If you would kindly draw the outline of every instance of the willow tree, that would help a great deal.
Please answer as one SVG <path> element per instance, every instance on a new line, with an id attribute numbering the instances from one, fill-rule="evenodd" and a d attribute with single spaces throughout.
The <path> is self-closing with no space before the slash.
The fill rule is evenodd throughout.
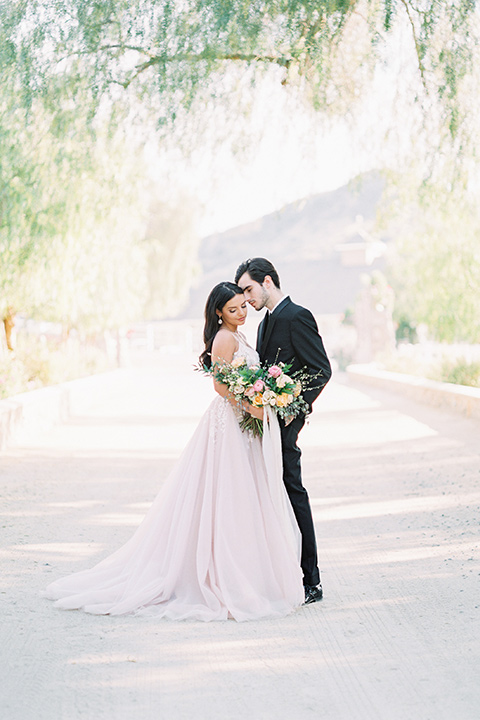
<path id="1" fill-rule="evenodd" d="M 8 70 L 13 79 L 16 103 L 24 109 L 26 126 L 33 121 L 35 103 L 57 116 L 60 128 L 75 122 L 76 111 L 81 112 L 90 132 L 95 134 L 98 122 L 109 122 L 112 128 L 135 116 L 147 124 L 153 116 L 157 127 L 167 133 L 186 116 L 199 118 L 206 109 L 230 102 L 246 84 L 252 87 L 267 74 L 287 92 L 293 88 L 316 109 L 343 113 L 352 108 L 369 86 L 390 38 L 400 26 L 406 27 L 408 51 L 416 68 L 416 79 L 408 91 L 410 104 L 418 114 L 424 159 L 417 185 L 442 184 L 446 194 L 461 165 L 468 174 L 472 156 L 471 112 L 464 98 L 472 71 L 478 44 L 478 14 L 475 0 L 444 2 L 437 0 L 268 0 L 82 0 L 11 0 L 0 3 L 0 74 Z M 33 223 L 25 231 L 26 242 L 39 237 Z M 59 206 L 56 220 L 65 216 Z"/>
<path id="2" fill-rule="evenodd" d="M 161 100 L 160 122 L 171 120 L 182 106 L 187 108 L 198 95 L 207 93 L 215 97 L 232 89 L 221 82 L 228 68 L 235 64 L 260 70 L 279 69 L 279 83 L 301 83 L 317 107 L 333 106 L 338 98 L 355 92 L 352 81 L 360 71 L 372 70 L 386 35 L 403 19 L 409 26 L 419 76 L 426 89 L 442 97 L 452 131 L 458 122 L 454 102 L 459 81 L 468 69 L 472 24 L 475 20 L 476 0 L 452 2 L 395 0 L 94 0 L 24 0 L 2 3 L 3 62 L 15 63 L 26 104 L 41 93 L 46 98 L 53 82 L 59 92 L 59 78 L 63 78 L 65 92 L 73 98 L 79 89 L 88 88 L 94 110 L 106 95 L 113 101 L 120 100 L 119 91 L 134 89 L 138 97 Z"/>
<path id="3" fill-rule="evenodd" d="M 72 105 L 54 113 L 35 98 L 27 111 L 7 85 L 4 76 L 0 94 L 0 154 L 2 171 L 0 175 L 0 317 L 3 321 L 8 348 L 14 349 L 11 336 L 15 314 L 19 312 L 91 330 L 124 324 L 141 315 L 143 296 L 141 290 L 146 265 L 136 247 L 144 232 L 146 205 L 138 158 L 120 132 L 109 136 L 98 119 L 94 133 L 89 127 L 84 115 Z"/>
<path id="4" fill-rule="evenodd" d="M 420 182 L 435 182 L 439 166 L 445 172 L 445 163 L 439 152 L 454 158 L 451 174 L 457 172 L 459 161 L 464 172 L 474 146 L 469 127 L 471 113 L 461 98 L 473 70 L 480 34 L 476 0 L 456 0 L 452 2 L 405 0 L 89 0 L 21 0 L 1 3 L 0 70 L 7 67 L 16 74 L 18 96 L 27 109 L 38 99 L 53 109 L 72 102 L 84 108 L 92 129 L 99 115 L 114 124 L 134 117 L 149 128 L 153 117 L 157 128 L 169 133 L 188 117 L 193 136 L 203 124 L 211 134 L 218 106 L 232 108 L 232 122 L 241 127 L 242 104 L 237 97 L 260 85 L 266 74 L 288 93 L 292 92 L 318 110 L 351 115 L 370 87 L 380 66 L 387 61 L 389 40 L 404 27 L 404 52 L 417 69 L 407 89 L 406 114 L 420 118 L 411 131 L 410 153 L 423 156 Z"/>
<path id="5" fill-rule="evenodd" d="M 426 324 L 432 337 L 441 342 L 466 342 L 478 344 L 480 340 L 480 216 L 475 200 L 467 195 L 461 197 L 455 192 L 448 197 L 440 190 L 440 198 L 433 198 L 430 192 L 420 207 L 417 201 L 402 201 L 402 222 L 396 229 L 395 255 L 391 264 L 390 277 L 396 292 L 396 315 L 408 318 L 413 325 Z"/>
<path id="6" fill-rule="evenodd" d="M 15 313 L 20 309 L 30 310 L 35 303 L 41 302 L 42 288 L 36 281 L 40 274 L 47 256 L 49 244 L 61 232 L 65 217 L 64 196 L 54 191 L 59 189 L 56 180 L 55 161 L 58 151 L 53 138 L 44 122 L 43 108 L 39 107 L 34 126 L 25 120 L 25 108 L 20 105 L 8 74 L 4 72 L 0 89 L 0 161 L 1 165 L 0 182 L 0 316 L 3 321 L 8 349 L 13 349 L 11 337 Z"/>

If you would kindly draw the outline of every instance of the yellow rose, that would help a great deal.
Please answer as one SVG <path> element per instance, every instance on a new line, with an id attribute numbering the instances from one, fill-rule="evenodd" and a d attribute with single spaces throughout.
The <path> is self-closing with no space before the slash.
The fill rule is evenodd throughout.
<path id="1" fill-rule="evenodd" d="M 297 381 L 294 392 L 294 397 L 298 397 L 300 395 L 302 388 L 301 383 Z"/>
<path id="2" fill-rule="evenodd" d="M 238 368 L 246 363 L 246 361 L 245 357 L 239 357 L 232 360 L 231 364 L 233 368 Z"/>
<path id="3" fill-rule="evenodd" d="M 263 405 L 263 395 L 262 393 L 258 393 L 253 397 L 253 401 L 252 401 L 254 405 L 261 406 Z"/>
<path id="4" fill-rule="evenodd" d="M 291 403 L 293 399 L 292 395 L 286 393 L 282 393 L 282 394 L 278 396 L 276 401 L 277 407 L 285 407 Z"/>

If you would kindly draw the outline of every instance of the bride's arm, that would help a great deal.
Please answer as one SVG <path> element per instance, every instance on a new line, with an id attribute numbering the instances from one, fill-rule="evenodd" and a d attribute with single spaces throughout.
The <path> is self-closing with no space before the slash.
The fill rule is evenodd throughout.
<path id="1" fill-rule="evenodd" d="M 230 363 L 232 360 L 238 344 L 235 338 L 231 332 L 219 330 L 215 338 L 212 347 L 212 364 L 221 364 L 225 362 Z M 214 388 L 217 393 L 228 400 L 230 403 L 236 407 L 240 405 L 235 398 L 226 385 L 214 380 Z M 263 408 L 256 408 L 246 401 L 242 401 L 241 405 L 242 409 L 259 419 L 263 421 Z"/>

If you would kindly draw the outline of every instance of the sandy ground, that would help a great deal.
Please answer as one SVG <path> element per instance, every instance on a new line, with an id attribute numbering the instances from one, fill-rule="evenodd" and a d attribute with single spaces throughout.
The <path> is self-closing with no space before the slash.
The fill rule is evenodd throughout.
<path id="1" fill-rule="evenodd" d="M 91 565 L 129 538 L 181 450 L 213 394 L 207 379 L 191 372 L 190 363 L 178 357 L 173 372 L 162 362 L 122 372 L 116 392 L 94 398 L 89 412 L 42 436 L 30 437 L 0 456 L 1 538 L 0 717 L 4 720 L 119 720 L 324 718 L 330 720 L 477 720 L 480 716 L 480 567 L 478 554 L 480 495 L 480 424 L 362 386 L 350 387 L 338 375 L 317 402 L 314 416 L 301 436 L 304 453 L 304 473 L 314 509 L 325 592 L 324 602 L 303 608 L 286 619 L 238 624 L 159 621 L 151 618 L 89 616 L 82 613 L 60 611 L 38 596 L 39 590 L 56 577 Z"/>

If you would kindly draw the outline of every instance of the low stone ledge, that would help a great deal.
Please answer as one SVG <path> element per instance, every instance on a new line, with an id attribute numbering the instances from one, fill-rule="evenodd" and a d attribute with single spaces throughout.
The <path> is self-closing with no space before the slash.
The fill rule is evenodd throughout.
<path id="1" fill-rule="evenodd" d="M 45 431 L 54 425 L 65 421 L 74 414 L 86 411 L 93 402 L 99 401 L 102 395 L 107 395 L 113 385 L 117 383 L 119 375 L 124 370 L 118 369 L 27 392 L 0 401 L 0 451 L 17 441 L 25 434 L 37 431 Z"/>
<path id="2" fill-rule="evenodd" d="M 406 374 L 380 370 L 371 365 L 350 365 L 347 369 L 347 376 L 353 379 L 394 392 L 400 393 L 420 402 L 456 411 L 468 417 L 480 418 L 480 388 L 476 388 L 448 383 L 437 382 L 429 379 Z"/>

